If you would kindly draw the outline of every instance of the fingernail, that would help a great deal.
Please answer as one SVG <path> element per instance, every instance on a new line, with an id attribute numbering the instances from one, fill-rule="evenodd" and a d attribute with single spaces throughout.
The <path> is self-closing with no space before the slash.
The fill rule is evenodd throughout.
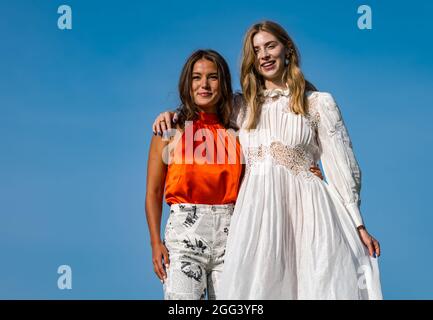
<path id="1" fill-rule="evenodd" d="M 162 284 L 165 282 L 161 279 L 162 280 L 160 280 Z"/>
<path id="2" fill-rule="evenodd" d="M 160 132 L 158 132 L 158 135 L 162 136 L 162 133 Z"/>
<path id="3" fill-rule="evenodd" d="M 156 132 L 153 132 L 153 135 L 156 135 Z"/>

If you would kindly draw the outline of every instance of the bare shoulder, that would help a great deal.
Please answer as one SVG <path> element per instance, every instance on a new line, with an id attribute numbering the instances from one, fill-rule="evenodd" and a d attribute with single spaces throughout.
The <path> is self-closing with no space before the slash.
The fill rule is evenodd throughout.
<path id="1" fill-rule="evenodd" d="M 150 149 L 154 151 L 162 150 L 168 143 L 164 138 L 158 135 L 153 135 L 151 139 Z"/>
<path id="2" fill-rule="evenodd" d="M 162 148 L 171 143 L 172 143 L 174 139 L 183 133 L 183 129 L 178 125 L 180 124 L 176 124 L 175 128 L 171 129 L 172 130 L 167 130 L 163 136 L 155 135 L 152 136 L 151 144 L 155 146 L 155 147 L 159 147 Z"/>

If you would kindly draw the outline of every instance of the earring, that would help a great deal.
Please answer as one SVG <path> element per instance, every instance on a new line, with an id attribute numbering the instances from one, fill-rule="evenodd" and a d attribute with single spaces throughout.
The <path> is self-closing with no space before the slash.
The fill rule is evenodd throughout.
<path id="1" fill-rule="evenodd" d="M 286 56 L 285 61 L 285 65 L 286 67 L 289 63 L 289 58 L 290 57 Z"/>

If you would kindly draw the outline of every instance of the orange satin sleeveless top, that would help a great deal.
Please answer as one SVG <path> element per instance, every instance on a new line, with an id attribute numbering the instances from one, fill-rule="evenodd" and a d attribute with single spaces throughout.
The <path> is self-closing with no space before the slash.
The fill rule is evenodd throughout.
<path id="1" fill-rule="evenodd" d="M 219 120 L 217 114 L 200 112 L 198 118 L 192 122 L 187 122 L 181 137 L 173 148 L 171 161 L 168 165 L 165 183 L 165 195 L 166 201 L 169 205 L 182 203 L 205 204 L 227 204 L 235 202 L 238 194 L 242 172 L 241 151 L 240 145 L 235 136 L 229 134 Z"/>

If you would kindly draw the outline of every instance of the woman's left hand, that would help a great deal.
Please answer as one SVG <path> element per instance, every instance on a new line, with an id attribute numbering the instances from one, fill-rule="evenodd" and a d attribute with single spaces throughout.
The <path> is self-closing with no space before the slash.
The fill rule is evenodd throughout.
<path id="1" fill-rule="evenodd" d="M 378 241 L 368 233 L 368 231 L 364 228 L 362 228 L 357 230 L 361 239 L 363 243 L 367 248 L 370 256 L 379 257 L 380 255 L 380 245 Z"/>

